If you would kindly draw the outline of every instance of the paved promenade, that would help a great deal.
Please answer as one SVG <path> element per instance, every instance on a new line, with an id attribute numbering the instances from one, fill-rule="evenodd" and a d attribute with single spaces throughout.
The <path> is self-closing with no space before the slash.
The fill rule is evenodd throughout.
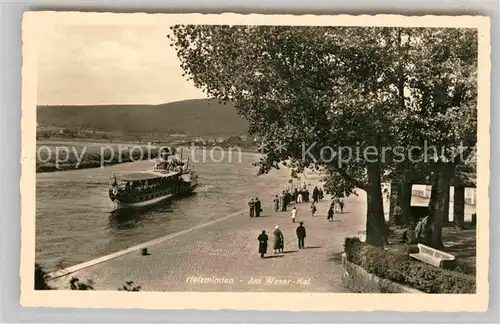
<path id="1" fill-rule="evenodd" d="M 148 291 L 254 291 L 277 292 L 350 292 L 341 286 L 342 272 L 339 257 L 346 236 L 356 236 L 365 227 L 365 193 L 359 189 L 359 195 L 346 198 L 344 214 L 336 214 L 333 222 L 327 222 L 326 215 L 330 200 L 329 195 L 317 205 L 318 209 L 315 218 L 310 215 L 310 204 L 305 203 L 296 205 L 298 212 L 296 223 L 292 223 L 290 212 L 274 212 L 270 206 L 264 207 L 263 217 L 250 218 L 246 212 L 182 234 L 148 247 L 149 256 L 141 256 L 138 250 L 86 268 L 65 276 L 50 281 L 51 285 L 60 289 L 67 289 L 69 280 L 74 277 L 84 280 L 89 279 L 93 281 L 95 290 L 116 290 L 130 280 Z M 285 253 L 274 255 L 272 231 L 275 225 L 279 225 L 285 237 Z M 263 229 L 269 234 L 268 258 L 261 259 L 258 253 L 258 244 L 257 237 Z M 295 231 L 299 221 L 304 221 L 307 232 L 304 250 L 298 249 Z"/>

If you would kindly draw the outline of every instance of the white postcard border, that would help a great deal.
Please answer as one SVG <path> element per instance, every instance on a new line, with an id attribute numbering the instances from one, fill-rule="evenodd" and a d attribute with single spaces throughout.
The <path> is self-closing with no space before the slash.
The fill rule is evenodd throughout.
<path id="1" fill-rule="evenodd" d="M 477 223 L 477 294 L 471 295 L 346 294 L 272 293 L 205 293 L 183 292 L 141 292 L 133 294 L 110 291 L 34 291 L 33 280 L 35 253 L 35 178 L 37 71 L 37 36 L 44 23 L 51 21 L 63 24 L 109 24 L 128 21 L 137 24 L 203 24 L 298 25 L 377 26 L 452 27 L 477 28 L 479 32 L 478 101 L 478 142 L 477 215 L 489 215 L 490 141 L 490 74 L 491 68 L 490 21 L 489 17 L 469 16 L 423 16 L 415 17 L 395 15 L 323 16 L 312 15 L 210 14 L 150 14 L 136 13 L 132 14 L 61 12 L 28 12 L 24 15 L 23 26 L 22 113 L 21 127 L 22 131 L 21 218 L 21 305 L 31 307 L 122 308 L 165 309 L 211 309 L 313 311 L 362 311 L 387 310 L 413 312 L 424 311 L 455 312 L 475 312 L 487 310 L 489 295 L 488 279 L 489 259 L 489 217 L 479 217 Z"/>

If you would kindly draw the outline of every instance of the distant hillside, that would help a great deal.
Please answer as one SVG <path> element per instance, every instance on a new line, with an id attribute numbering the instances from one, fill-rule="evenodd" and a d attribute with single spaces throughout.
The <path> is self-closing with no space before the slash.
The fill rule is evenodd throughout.
<path id="1" fill-rule="evenodd" d="M 145 133 L 178 133 L 195 136 L 234 135 L 246 134 L 248 130 L 248 123 L 239 116 L 232 105 L 223 105 L 209 99 L 182 101 L 158 105 L 111 105 L 89 106 L 37 106 L 37 123 L 42 126 L 52 126 L 68 128 L 89 128 L 108 132 Z"/>

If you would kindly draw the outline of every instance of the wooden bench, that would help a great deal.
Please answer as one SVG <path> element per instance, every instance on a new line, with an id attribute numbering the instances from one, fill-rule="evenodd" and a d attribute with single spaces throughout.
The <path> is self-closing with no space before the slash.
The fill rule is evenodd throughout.
<path id="1" fill-rule="evenodd" d="M 408 255 L 413 258 L 431 265 L 442 268 L 448 269 L 453 267 L 455 260 L 455 256 L 451 254 L 441 251 L 419 243 L 415 245 L 410 245 L 408 248 Z"/>

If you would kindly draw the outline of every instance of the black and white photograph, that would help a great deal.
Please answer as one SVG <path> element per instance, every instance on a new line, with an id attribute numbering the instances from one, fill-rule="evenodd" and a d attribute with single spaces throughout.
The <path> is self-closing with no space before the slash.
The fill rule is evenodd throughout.
<path id="1" fill-rule="evenodd" d="M 55 12 L 29 12 L 24 15 L 23 34 L 22 209 L 22 294 L 26 305 L 64 307 L 281 309 L 286 310 L 346 310 L 481 311 L 488 305 L 490 35 L 488 17 L 402 16 L 197 15 Z"/>

